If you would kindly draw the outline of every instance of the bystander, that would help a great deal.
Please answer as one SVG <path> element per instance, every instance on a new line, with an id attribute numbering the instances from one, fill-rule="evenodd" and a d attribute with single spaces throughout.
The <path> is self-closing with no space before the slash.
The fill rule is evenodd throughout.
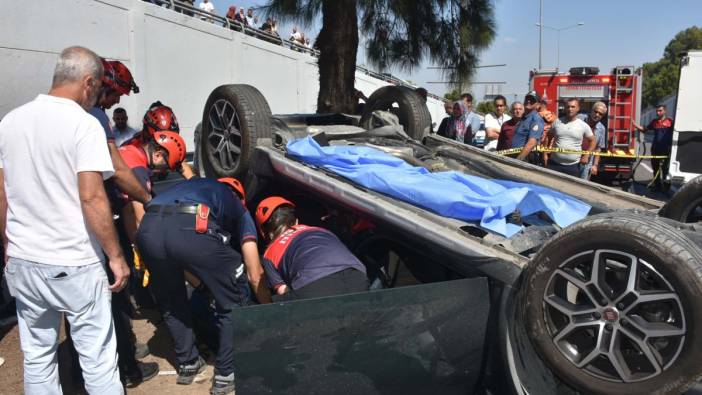
<path id="1" fill-rule="evenodd" d="M 580 165 L 584 166 L 588 165 L 590 156 L 587 152 L 593 151 L 596 145 L 596 141 L 595 136 L 590 127 L 578 117 L 580 106 L 578 99 L 569 99 L 566 103 L 566 117 L 562 120 L 556 120 L 551 128 L 550 135 L 554 140 L 554 147 L 561 150 L 572 151 L 580 151 L 583 144 L 583 139 L 587 140 L 587 149 L 585 153 L 554 152 L 550 156 L 547 167 L 553 170 L 576 177 L 580 177 L 581 172 Z"/>
<path id="2" fill-rule="evenodd" d="M 596 142 L 595 151 L 598 152 L 606 148 L 606 127 L 600 122 L 607 113 L 607 107 L 604 102 L 599 101 L 594 103 L 591 111 L 588 115 L 582 114 L 578 114 L 578 117 L 587 123 L 590 127 L 595 136 Z M 581 165 L 581 170 L 580 177 L 587 180 L 592 176 L 596 176 L 598 174 L 598 170 L 600 159 L 600 155 L 591 155 L 588 164 Z M 583 140 L 582 150 L 587 150 L 589 143 L 587 140 Z"/>
<path id="3" fill-rule="evenodd" d="M 498 141 L 503 123 L 511 119 L 510 115 L 506 114 L 507 106 L 507 102 L 505 97 L 501 95 L 497 95 L 494 99 L 493 102 L 495 109 L 494 113 L 489 113 L 485 115 L 485 121 L 486 143 L 484 148 L 487 150 L 493 150 L 497 149 Z"/>
<path id="4" fill-rule="evenodd" d="M 527 160 L 533 150 L 541 140 L 544 128 L 544 121 L 539 114 L 541 99 L 535 91 L 531 91 L 525 95 L 524 104 L 524 114 L 523 118 L 516 127 L 512 140 L 512 148 L 521 148 L 521 152 L 516 158 L 520 160 Z M 532 162 L 538 162 L 538 158 L 532 158 Z"/>
<path id="5" fill-rule="evenodd" d="M 128 125 L 128 117 L 127 113 L 125 109 L 120 107 L 113 110 L 113 120 L 114 124 L 113 131 L 115 139 L 115 144 L 119 147 L 126 141 L 130 139 L 135 135 L 137 131 Z"/>
<path id="6" fill-rule="evenodd" d="M 79 355 L 87 392 L 93 394 L 123 394 L 117 367 L 116 342 L 111 313 L 109 289 L 116 293 L 126 286 L 130 273 L 119 245 L 103 183 L 114 171 L 103 130 L 98 121 L 86 112 L 95 104 L 99 94 L 103 69 L 101 59 L 89 49 L 71 46 L 60 53 L 49 93 L 10 112 L 0 123 L 0 230 L 9 260 L 6 269 L 8 286 L 17 300 L 18 324 L 24 360 L 24 391 L 29 394 L 61 394 L 56 355 L 61 317 L 65 317 L 70 323 L 71 334 Z M 103 266 L 105 259 L 103 251 L 107 254 L 114 281 L 110 287 Z"/>
<path id="7" fill-rule="evenodd" d="M 512 148 L 512 140 L 517 127 L 523 116 L 524 112 L 524 105 L 520 102 L 513 102 L 511 106 L 511 118 L 502 124 L 496 149 L 499 150 L 504 150 Z"/>

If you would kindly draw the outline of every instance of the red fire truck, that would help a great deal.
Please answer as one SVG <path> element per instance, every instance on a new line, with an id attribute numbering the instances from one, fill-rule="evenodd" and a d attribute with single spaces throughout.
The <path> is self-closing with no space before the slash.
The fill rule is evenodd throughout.
<path id="1" fill-rule="evenodd" d="M 599 180 L 608 182 L 629 180 L 633 176 L 632 170 L 637 152 L 637 142 L 631 119 L 639 123 L 642 91 L 642 70 L 633 66 L 617 66 L 608 74 L 600 74 L 598 67 L 573 67 L 566 73 L 560 73 L 556 70 L 531 71 L 530 76 L 530 87 L 540 95 L 547 103 L 547 108 L 560 117 L 565 115 L 564 107 L 566 99 L 575 98 L 581 101 L 581 112 L 589 113 L 594 102 L 603 101 L 608 107 L 608 116 L 601 121 L 607 129 L 606 150 L 618 156 L 614 157 L 601 157 L 599 170 L 600 174 Z"/>

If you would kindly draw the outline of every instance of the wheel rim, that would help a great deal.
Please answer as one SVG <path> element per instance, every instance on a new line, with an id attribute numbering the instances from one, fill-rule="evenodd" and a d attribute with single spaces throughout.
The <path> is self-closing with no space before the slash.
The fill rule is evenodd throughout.
<path id="1" fill-rule="evenodd" d="M 649 379 L 658 375 L 671 366 L 678 356 L 685 340 L 686 326 L 683 307 L 676 292 L 669 282 L 649 263 L 639 257 L 621 251 L 611 250 L 596 250 L 583 252 L 569 258 L 550 277 L 543 299 L 544 313 L 550 338 L 558 350 L 577 367 L 595 377 L 616 382 L 633 382 Z"/>
<path id="2" fill-rule="evenodd" d="M 232 171 L 236 169 L 240 160 L 242 145 L 242 136 L 240 119 L 234 106 L 228 100 L 220 99 L 211 106 L 208 115 L 208 120 L 210 129 L 205 142 L 208 155 L 212 161 L 217 163 L 224 171 Z"/>

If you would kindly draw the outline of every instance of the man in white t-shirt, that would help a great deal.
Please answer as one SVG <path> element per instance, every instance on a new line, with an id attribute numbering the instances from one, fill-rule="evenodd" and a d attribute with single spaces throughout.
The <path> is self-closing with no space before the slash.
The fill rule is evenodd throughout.
<path id="1" fill-rule="evenodd" d="M 573 151 L 581 151 L 585 139 L 587 143 L 587 151 L 594 151 L 596 144 L 596 138 L 588 124 L 578 118 L 580 107 L 578 99 L 569 99 L 566 103 L 566 116 L 564 120 L 556 120 L 553 125 L 549 133 L 549 138 L 555 142 L 551 145 L 556 148 Z M 580 177 L 580 165 L 588 165 L 590 155 L 577 153 L 564 153 L 554 152 L 550 156 L 547 167 L 553 170 L 576 177 Z"/>
<path id="2" fill-rule="evenodd" d="M 0 230 L 7 254 L 6 278 L 10 292 L 16 298 L 21 347 L 24 354 L 24 391 L 29 394 L 61 394 L 56 357 L 62 313 L 69 322 L 74 344 L 79 353 L 86 389 L 89 393 L 105 395 L 124 393 L 118 372 L 116 346 L 110 304 L 110 291 L 117 292 L 126 287 L 129 271 L 119 245 L 103 183 L 114 171 L 107 147 L 105 134 L 99 122 L 85 111 L 94 105 L 100 90 L 103 69 L 100 58 L 91 51 L 81 47 L 70 47 L 61 52 L 55 69 L 52 86 L 47 95 L 39 95 L 35 100 L 12 111 L 0 122 Z M 103 266 L 105 251 L 115 280 L 110 286 Z"/>
<path id="3" fill-rule="evenodd" d="M 213 3 L 208 0 L 203 0 L 199 5 L 199 9 L 206 12 L 210 13 L 214 13 L 214 7 Z M 199 19 L 206 20 L 209 22 L 213 22 L 213 18 L 203 16 Z"/>
<path id="4" fill-rule="evenodd" d="M 495 108 L 495 112 L 486 114 L 484 124 L 485 124 L 486 138 L 485 150 L 496 150 L 498 140 L 503 123 L 510 120 L 511 116 L 505 113 L 507 106 L 506 98 L 501 95 L 497 95 L 493 101 Z"/>

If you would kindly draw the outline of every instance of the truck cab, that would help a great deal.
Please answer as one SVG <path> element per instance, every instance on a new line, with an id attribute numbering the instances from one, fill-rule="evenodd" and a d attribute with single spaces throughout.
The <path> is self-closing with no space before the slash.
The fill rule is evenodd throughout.
<path id="1" fill-rule="evenodd" d="M 670 157 L 669 177 L 672 184 L 679 186 L 702 174 L 702 163 L 699 159 L 699 153 L 702 146 L 702 112 L 699 111 L 702 104 L 702 92 L 699 88 L 702 84 L 702 50 L 694 50 L 688 52 L 681 60 L 674 128 L 673 141 Z"/>

